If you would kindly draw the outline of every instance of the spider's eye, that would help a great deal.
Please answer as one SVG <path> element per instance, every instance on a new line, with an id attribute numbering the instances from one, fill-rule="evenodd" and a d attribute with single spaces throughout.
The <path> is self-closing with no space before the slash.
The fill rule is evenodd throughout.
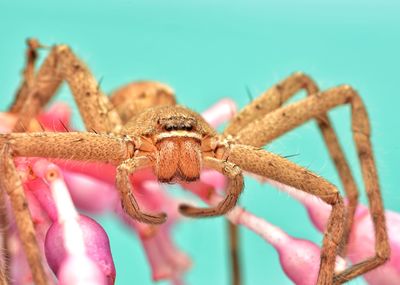
<path id="1" fill-rule="evenodd" d="M 166 126 L 165 129 L 167 131 L 172 131 L 174 129 L 173 126 Z"/>
<path id="2" fill-rule="evenodd" d="M 186 126 L 183 128 L 187 131 L 192 131 L 193 130 L 193 126 L 189 125 L 190 126 Z"/>

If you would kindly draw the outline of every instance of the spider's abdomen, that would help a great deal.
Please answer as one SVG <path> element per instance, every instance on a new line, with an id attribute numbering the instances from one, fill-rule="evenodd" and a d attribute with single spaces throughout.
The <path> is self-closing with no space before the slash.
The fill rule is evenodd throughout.
<path id="1" fill-rule="evenodd" d="M 172 182 L 176 180 L 189 181 L 193 181 L 198 179 L 200 175 L 201 163 L 201 159 L 200 142 L 194 138 L 182 137 L 169 137 L 160 141 L 156 144 L 157 150 L 155 168 L 155 173 L 160 182 Z"/>

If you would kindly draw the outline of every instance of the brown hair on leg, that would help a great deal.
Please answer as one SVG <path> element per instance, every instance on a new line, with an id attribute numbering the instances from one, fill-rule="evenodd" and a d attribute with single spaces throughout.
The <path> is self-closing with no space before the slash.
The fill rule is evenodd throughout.
<path id="1" fill-rule="evenodd" d="M 236 140 L 242 144 L 262 145 L 283 133 L 288 131 L 302 124 L 312 118 L 315 118 L 340 105 L 350 104 L 352 112 L 352 128 L 354 141 L 356 145 L 364 181 L 365 188 L 368 196 L 370 210 L 373 220 L 375 235 L 375 256 L 363 262 L 352 266 L 336 277 L 337 281 L 342 283 L 371 270 L 384 263 L 390 257 L 390 249 L 387 232 L 383 204 L 378 181 L 378 177 L 373 155 L 370 137 L 370 127 L 367 112 L 363 103 L 356 91 L 347 85 L 333 88 L 276 110 L 270 113 L 260 120 L 252 122 L 238 133 Z M 270 130 L 267 132 L 260 130 Z"/>
<path id="2" fill-rule="evenodd" d="M 0 185 L 6 192 L 10 200 L 18 231 L 19 236 L 21 240 L 23 248 L 26 254 L 29 265 L 31 270 L 34 283 L 40 285 L 44 285 L 48 283 L 43 264 L 43 260 L 40 252 L 36 238 L 36 234 L 22 185 L 22 182 L 15 167 L 9 146 L 6 144 L 1 148 L 0 155 Z"/>
<path id="3" fill-rule="evenodd" d="M 306 192 L 316 196 L 332 206 L 332 209 L 327 228 L 324 235 L 323 244 L 321 251 L 321 262 L 317 285 L 328 285 L 333 284 L 335 260 L 338 253 L 339 245 L 343 237 L 344 224 L 345 220 L 344 211 L 344 204 L 339 192 L 335 187 L 324 179 L 314 174 L 308 170 L 293 163 L 279 156 L 257 148 L 245 145 L 232 144 L 228 152 L 228 156 L 227 160 L 236 164 L 244 170 L 263 176 Z"/>

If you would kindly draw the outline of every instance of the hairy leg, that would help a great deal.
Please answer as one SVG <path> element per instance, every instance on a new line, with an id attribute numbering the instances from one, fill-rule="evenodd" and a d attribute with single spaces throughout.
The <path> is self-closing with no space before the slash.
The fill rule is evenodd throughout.
<path id="1" fill-rule="evenodd" d="M 8 234 L 10 223 L 7 211 L 7 207 L 5 194 L 3 189 L 0 185 L 0 241 L 1 239 L 0 248 L 0 285 L 5 285 L 9 284 L 10 278 L 10 272 L 9 267 L 10 255 L 8 243 L 9 243 L 9 232 Z M 0 184 L 1 186 L 1 181 Z"/>
<path id="2" fill-rule="evenodd" d="M 266 114 L 280 107 L 289 99 L 298 92 L 302 90 L 306 91 L 308 95 L 318 92 L 318 87 L 312 79 L 303 73 L 297 72 L 270 88 L 242 109 L 230 122 L 224 131 L 224 135 L 228 135 L 235 136 L 243 128 L 253 121 L 260 119 Z"/>
<path id="3" fill-rule="evenodd" d="M 282 81 L 266 91 L 241 110 L 230 122 L 224 131 L 223 135 L 227 137 L 230 136 L 235 136 L 240 130 L 253 121 L 257 120 L 274 110 L 280 107 L 289 99 L 294 95 L 301 90 L 305 90 L 308 95 L 318 92 L 318 88 L 312 79 L 303 73 L 297 72 Z M 231 251 L 232 271 L 233 273 L 237 272 L 236 268 L 239 268 L 238 251 L 238 230 L 237 225 L 229 224 L 229 240 Z M 234 274 L 233 284 L 240 285 L 240 282 Z M 356 200 L 355 203 L 348 203 L 351 204 L 356 204 Z M 237 249 L 233 250 L 234 246 Z"/>
<path id="4" fill-rule="evenodd" d="M 35 73 L 35 65 L 37 58 L 38 54 L 37 49 L 43 46 L 37 40 L 32 38 L 26 40 L 27 47 L 26 54 L 26 60 L 25 67 L 23 71 L 23 79 L 20 87 L 18 88 L 16 96 L 14 101 L 10 107 L 10 112 L 17 114 L 20 113 L 21 109 L 24 105 L 28 98 L 29 92 L 32 88 L 34 83 Z"/>
<path id="5" fill-rule="evenodd" d="M 38 133 L 18 133 L 0 134 L 0 149 L 5 145 L 9 145 L 13 152 L 13 156 L 33 157 L 55 158 L 86 161 L 98 161 L 115 164 L 118 164 L 132 155 L 134 150 L 134 145 L 132 141 L 112 134 L 101 134 L 82 132 L 55 133 L 51 132 L 40 132 Z"/>
<path id="6" fill-rule="evenodd" d="M 87 130 L 93 130 L 97 132 L 118 132 L 121 126 L 121 120 L 107 97 L 102 93 L 96 80 L 89 70 L 81 60 L 77 58 L 69 47 L 64 45 L 57 45 L 52 48 L 50 53 L 45 60 L 35 76 L 31 81 L 33 81 L 26 89 L 27 94 L 25 102 L 19 104 L 18 110 L 21 115 L 14 131 L 24 131 L 24 126 L 28 125 L 31 119 L 35 118 L 41 109 L 51 98 L 56 92 L 63 80 L 67 82 L 73 94 L 76 101 Z"/>
<path id="7" fill-rule="evenodd" d="M 266 177 L 291 186 L 321 198 L 325 202 L 332 205 L 332 210 L 324 236 L 321 252 L 321 262 L 317 285 L 328 285 L 333 284 L 335 262 L 339 247 L 339 244 L 342 239 L 344 223 L 345 219 L 344 214 L 344 204 L 339 192 L 334 186 L 322 178 L 282 157 L 273 154 L 261 149 L 245 145 L 231 144 L 227 154 L 227 160 L 236 164 L 244 170 Z"/>
<path id="8" fill-rule="evenodd" d="M 180 205 L 179 210 L 183 215 L 193 217 L 203 217 L 224 215 L 235 206 L 238 199 L 243 189 L 243 176 L 241 171 L 239 167 L 232 163 L 223 160 L 217 159 L 210 157 L 205 157 L 204 162 L 205 166 L 213 169 L 218 171 L 223 174 L 229 178 L 227 189 L 227 194 L 225 198 L 215 207 L 209 208 L 199 208 L 191 206 L 192 205 L 182 204 Z"/>
<path id="9" fill-rule="evenodd" d="M 129 175 L 143 167 L 150 166 L 151 164 L 150 160 L 146 157 L 142 156 L 126 160 L 119 165 L 117 169 L 117 174 L 116 181 L 117 189 L 119 190 L 122 201 L 122 206 L 125 212 L 131 217 L 141 222 L 149 224 L 161 224 L 165 222 L 167 217 L 165 213 L 161 213 L 151 214 L 143 212 L 140 208 L 133 194 L 133 188 L 131 183 L 129 179 Z"/>
<path id="10" fill-rule="evenodd" d="M 254 121 L 259 120 L 269 113 L 279 108 L 288 100 L 298 92 L 302 90 L 306 91 L 307 96 L 312 96 L 318 93 L 319 89 L 314 80 L 305 74 L 300 72 L 296 72 L 266 91 L 241 110 L 232 120 L 223 133 L 225 137 L 234 136 L 250 123 Z M 338 172 L 348 200 L 346 208 L 346 220 L 345 233 L 340 248 L 340 255 L 345 256 L 346 254 L 348 238 L 352 227 L 354 216 L 358 201 L 358 190 L 349 166 L 328 116 L 324 113 L 315 118 L 337 171 Z M 230 235 L 237 236 L 237 225 L 230 228 Z M 238 267 L 238 262 L 236 257 L 232 256 L 233 263 L 232 268 Z M 269 143 L 270 141 L 265 142 L 265 144 Z"/>
<path id="11" fill-rule="evenodd" d="M 1 147 L 0 156 L 0 187 L 7 193 L 10 200 L 18 231 L 22 244 L 24 250 L 26 254 L 29 265 L 31 269 L 34 283 L 41 285 L 47 284 L 48 282 L 43 265 L 42 257 L 40 252 L 36 238 L 34 226 L 32 220 L 24 192 L 21 180 L 15 167 L 9 146 L 6 144 Z"/>
<path id="12" fill-rule="evenodd" d="M 317 117 L 335 107 L 345 104 L 350 104 L 352 109 L 352 125 L 353 135 L 357 150 L 369 203 L 370 209 L 373 219 L 375 234 L 375 245 L 376 255 L 365 261 L 351 267 L 337 276 L 336 279 L 339 284 L 369 271 L 384 263 L 390 257 L 390 251 L 387 233 L 383 206 L 372 149 L 370 138 L 370 129 L 368 117 L 365 107 L 361 99 L 356 92 L 350 86 L 340 86 L 328 90 L 276 110 L 257 121 L 251 123 L 238 133 L 236 139 L 239 143 L 260 146 L 271 140 L 313 118 Z"/>
<path id="13" fill-rule="evenodd" d="M 241 110 L 230 122 L 224 131 L 223 135 L 226 137 L 234 136 L 243 128 L 251 122 L 260 119 L 266 114 L 280 107 L 281 106 L 296 93 L 303 89 L 309 94 L 312 94 L 318 91 L 317 85 L 307 76 L 301 73 L 295 73 L 266 91 Z M 229 224 L 229 238 L 232 266 L 232 273 L 235 274 L 237 268 L 239 268 L 238 251 L 238 230 L 237 225 Z M 233 274 L 233 284 L 240 285 L 241 283 L 237 276 Z"/>
<path id="14" fill-rule="evenodd" d="M 172 105 L 176 104 L 174 92 L 169 86 L 158 82 L 148 81 L 134 82 L 120 88 L 113 93 L 110 98 L 110 104 L 108 97 L 101 93 L 99 86 L 87 67 L 78 59 L 67 46 L 55 46 L 47 57 L 39 71 L 35 74 L 34 65 L 37 55 L 37 49 L 42 46 L 36 39 L 28 39 L 27 61 L 23 81 L 17 93 L 17 97 L 9 110 L 14 113 L 23 114 L 16 126 L 14 131 L 22 131 L 47 103 L 56 92 L 63 79 L 69 84 L 84 120 L 87 130 L 102 131 L 118 131 L 120 125 L 126 123 L 132 116 L 149 107 L 160 105 Z"/>
<path id="15" fill-rule="evenodd" d="M 249 124 L 257 120 L 261 120 L 269 113 L 279 108 L 289 99 L 294 95 L 301 90 L 305 90 L 308 96 L 313 96 L 319 93 L 319 88 L 312 78 L 301 72 L 297 72 L 288 77 L 265 92 L 243 109 L 233 120 L 224 132 L 225 136 L 234 136 Z M 324 140 L 339 176 L 347 197 L 348 201 L 346 208 L 346 224 L 344 237 L 340 251 L 342 256 L 346 255 L 346 247 L 348 239 L 353 222 L 355 212 L 358 202 L 358 190 L 356 184 L 345 156 L 329 118 L 326 113 L 322 113 L 315 117 Z M 282 136 L 287 131 L 282 131 L 273 138 L 263 142 L 263 145 L 270 143 L 275 138 Z M 254 145 L 251 141 L 249 145 Z M 256 146 L 263 146 L 259 144 Z"/>

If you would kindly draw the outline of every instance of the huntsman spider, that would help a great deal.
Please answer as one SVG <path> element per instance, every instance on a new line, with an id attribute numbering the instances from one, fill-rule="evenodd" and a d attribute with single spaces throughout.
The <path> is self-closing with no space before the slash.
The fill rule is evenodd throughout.
<path id="1" fill-rule="evenodd" d="M 40 157 L 109 163 L 117 166 L 116 184 L 124 210 L 133 219 L 150 224 L 160 224 L 166 221 L 166 214 L 144 212 L 135 198 L 129 176 L 139 169 L 152 168 L 159 181 L 169 183 L 180 181 L 191 182 L 199 179 L 200 171 L 204 168 L 214 169 L 229 178 L 226 195 L 218 204 L 209 208 L 201 208 L 182 203 L 178 209 L 182 215 L 193 217 L 207 217 L 225 215 L 235 206 L 243 189 L 243 171 L 270 179 L 316 196 L 332 207 L 322 243 L 318 285 L 340 284 L 359 276 L 383 264 L 390 255 L 384 212 L 370 138 L 370 127 L 366 109 L 360 97 L 352 87 L 345 85 L 321 91 L 310 77 L 302 73 L 293 74 L 265 92 L 240 111 L 231 121 L 222 134 L 218 134 L 200 115 L 176 103 L 173 91 L 165 85 L 152 82 L 133 83 L 117 91 L 108 97 L 102 93 L 94 77 L 82 61 L 65 45 L 54 46 L 38 71 L 33 68 L 37 49 L 41 45 L 36 41 L 30 40 L 31 47 L 22 84 L 10 111 L 20 116 L 13 133 L 0 134 L 0 184 L 9 196 L 21 238 L 36 284 L 45 284 L 45 276 L 27 204 L 13 158 L 18 157 Z M 352 116 L 352 129 L 364 180 L 375 230 L 375 255 L 340 272 L 335 272 L 335 260 L 338 255 L 345 256 L 347 240 L 357 204 L 358 190 L 327 114 L 330 109 L 347 104 L 351 106 Z M 261 148 L 276 138 L 310 120 L 316 120 L 341 179 L 348 201 L 346 206 L 338 189 L 323 178 L 281 156 L 266 151 Z M 58 133 L 48 132 L 23 132 L 25 128 L 54 95 L 63 81 L 68 84 L 78 106 L 87 131 Z M 309 96 L 295 103 L 282 105 L 299 90 L 305 90 Z"/>

